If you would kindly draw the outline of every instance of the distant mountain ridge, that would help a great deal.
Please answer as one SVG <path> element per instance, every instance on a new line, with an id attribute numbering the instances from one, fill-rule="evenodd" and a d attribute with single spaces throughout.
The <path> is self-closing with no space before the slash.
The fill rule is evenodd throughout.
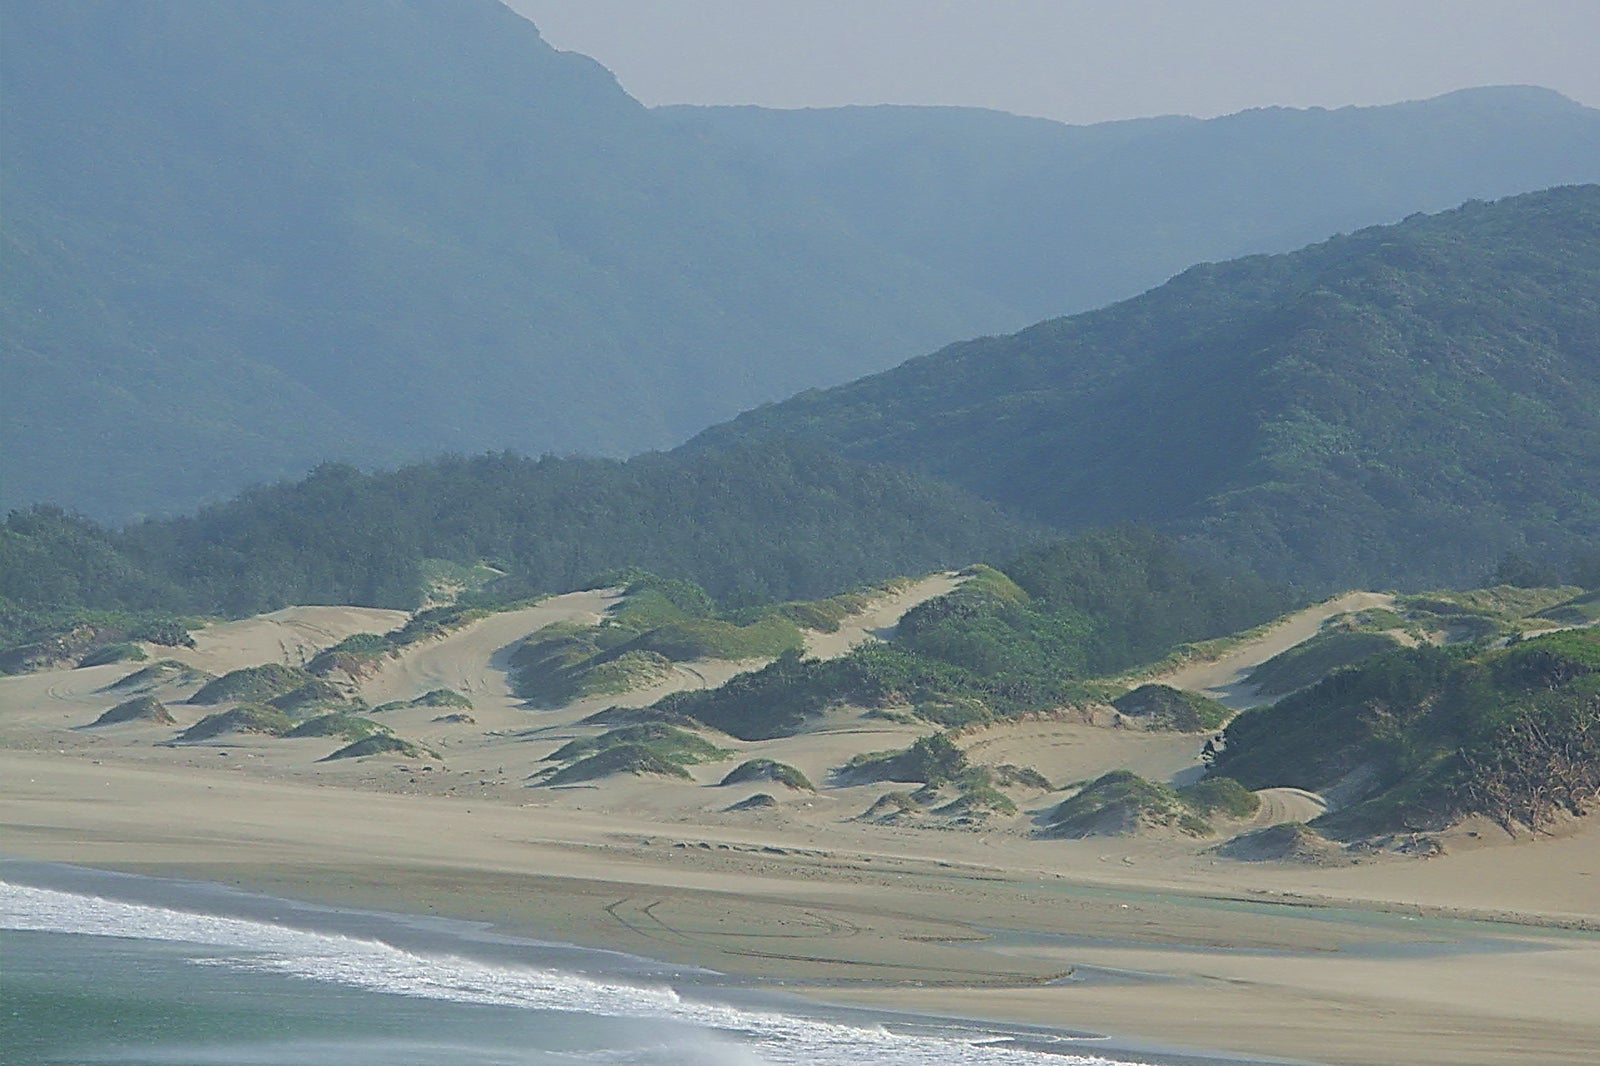
<path id="1" fill-rule="evenodd" d="M 1391 108 L 1253 112 L 1214 121 L 1163 119 L 1080 128 L 963 109 L 868 109 L 796 113 L 644 108 L 592 59 L 551 49 L 531 25 L 492 0 L 97 4 L 9 4 L 0 36 L 0 379 L 0 509 L 48 500 L 107 519 L 175 512 L 332 460 L 384 466 L 449 451 L 592 452 L 616 456 L 671 445 L 754 404 L 883 369 L 953 338 L 1018 328 L 1042 316 L 1130 295 L 1198 259 L 1291 247 L 1334 231 L 1456 201 L 1600 177 L 1600 113 L 1539 90 L 1486 90 Z"/>
<path id="2" fill-rule="evenodd" d="M 1172 116 L 1076 126 L 973 109 L 888 106 L 779 111 L 750 107 L 674 107 L 659 109 L 666 117 L 746 157 L 769 181 L 790 183 L 824 200 L 877 242 L 904 252 L 1026 313 L 1032 320 L 1096 308 L 1154 287 L 1194 263 L 1289 250 L 1364 226 L 1551 186 L 1600 180 L 1600 112 L 1531 85 L 1459 90 L 1431 99 L 1374 107 L 1258 108 L 1209 120 Z"/>
<path id="3" fill-rule="evenodd" d="M 1037 519 L 1068 527 L 1147 521 L 1213 551 L 1315 587 L 1447 585 L 1481 579 L 1507 551 L 1559 559 L 1600 543 L 1600 185 L 1549 190 L 1365 230 L 1296 252 L 1196 267 L 1149 293 L 1099 311 L 1045 322 L 1013 336 L 968 341 L 860 381 L 758 409 L 701 435 L 687 449 L 735 440 L 792 438 L 935 475 Z"/>

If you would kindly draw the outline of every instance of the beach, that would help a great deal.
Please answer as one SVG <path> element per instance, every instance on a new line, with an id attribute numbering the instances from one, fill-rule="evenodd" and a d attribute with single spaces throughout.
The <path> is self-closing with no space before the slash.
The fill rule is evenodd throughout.
<path id="1" fill-rule="evenodd" d="M 227 770 L 169 771 L 48 754 L 0 755 L 7 795 L 4 851 L 12 855 L 236 886 L 291 899 L 487 922 L 518 935 L 621 951 L 765 982 L 830 1002 L 1086 1029 L 1132 1041 L 1326 1063 L 1580 1063 L 1600 1041 L 1592 990 L 1600 985 L 1600 946 L 1593 897 L 1583 895 L 1595 858 L 1591 834 L 1372 869 L 1207 871 L 1125 842 L 1052 842 L 1049 856 L 943 833 L 793 835 L 657 824 L 480 800 L 388 795 L 324 786 L 254 781 Z M 1522 883 L 1491 884 L 1484 870 L 1522 870 Z M 1548 866 L 1545 877 L 1528 874 L 1528 858 Z"/>
<path id="2" fill-rule="evenodd" d="M 819 782 L 854 752 L 900 747 L 926 729 L 888 718 L 843 714 L 793 738 L 729 745 L 725 760 L 694 767 L 690 782 L 626 776 L 566 789 L 539 786 L 538 768 L 551 748 L 596 729 L 581 721 L 599 705 L 533 712 L 511 696 L 503 664 L 510 642 L 552 620 L 596 618 L 607 597 L 584 592 L 490 619 L 404 656 L 364 682 L 374 703 L 449 684 L 471 695 L 473 722 L 447 721 L 429 708 L 385 712 L 384 720 L 435 749 L 437 756 L 321 761 L 341 740 L 243 734 L 173 745 L 173 727 L 143 722 L 88 728 L 117 699 L 127 664 L 0 678 L 0 853 L 9 858 L 214 884 L 308 904 L 481 923 L 507 936 L 624 953 L 729 988 L 780 990 L 817 1006 L 934 1014 L 1105 1035 L 1134 1062 L 1141 1053 L 1365 1066 L 1589 1063 L 1600 1039 L 1600 829 L 1578 818 L 1538 840 L 1475 823 L 1452 832 L 1435 858 L 1383 855 L 1336 865 L 1227 861 L 1196 841 L 1167 834 L 1043 840 L 1028 831 L 1028 799 L 1021 814 L 985 827 L 863 818 L 884 784 L 833 784 L 811 791 L 718 783 L 732 765 L 755 754 L 791 763 Z M 970 732 L 961 742 L 986 763 L 1026 761 L 1060 782 L 1121 764 L 1167 779 L 1195 767 L 1197 738 L 1108 728 L 1070 719 L 1011 722 Z M 389 613 L 302 607 L 205 631 L 177 657 L 214 672 L 262 659 L 290 660 L 353 632 L 393 624 Z M 676 684 L 712 683 L 752 664 L 702 664 L 682 672 Z M 734 809 L 759 789 L 781 793 L 771 807 Z M 169 701 L 182 726 L 207 711 Z M 860 621 L 858 635 L 887 621 L 880 611 Z"/>

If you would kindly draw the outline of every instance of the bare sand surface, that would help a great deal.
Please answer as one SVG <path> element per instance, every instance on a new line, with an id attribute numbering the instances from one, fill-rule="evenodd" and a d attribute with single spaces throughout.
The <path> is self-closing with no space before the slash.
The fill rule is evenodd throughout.
<path id="1" fill-rule="evenodd" d="M 250 618 L 209 626 L 195 633 L 195 649 L 146 646 L 153 658 L 174 659 L 217 675 L 244 666 L 272 662 L 299 666 L 324 648 L 358 632 L 385 633 L 403 624 L 410 615 L 403 611 L 337 606 L 297 606 Z"/>
<path id="2" fill-rule="evenodd" d="M 1239 711 L 1268 702 L 1270 698 L 1260 696 L 1243 680 L 1256 666 L 1317 634 L 1324 622 L 1337 615 L 1379 607 L 1392 607 L 1395 598 L 1390 594 L 1358 591 L 1344 594 L 1287 616 L 1255 639 L 1242 643 L 1218 659 L 1192 663 L 1143 679 L 1182 689 L 1201 692 Z"/>
<path id="3" fill-rule="evenodd" d="M 846 619 L 835 632 L 807 631 L 806 636 L 806 655 L 811 658 L 828 659 L 841 657 L 860 644 L 872 640 L 885 640 L 891 637 L 901 617 L 913 607 L 954 590 L 965 580 L 954 571 L 929 575 L 889 594 L 879 597 L 865 610 Z"/>
<path id="4" fill-rule="evenodd" d="M 827 807 L 784 807 L 752 819 L 670 818 L 601 791 L 527 790 L 525 803 L 460 796 L 411 796 L 255 776 L 249 769 L 136 765 L 89 758 L 85 752 L 0 752 L 5 852 L 18 856 L 227 882 L 294 898 L 492 921 L 514 931 L 770 979 L 829 1000 L 1035 1022 L 1188 1045 L 1333 1063 L 1581 1063 L 1600 1045 L 1600 935 L 1562 930 L 1561 923 L 1599 923 L 1600 839 L 1592 828 L 1563 840 L 1505 845 L 1432 860 L 1327 870 L 1226 864 L 1174 850 L 1162 841 L 1037 841 L 987 834 L 872 826 L 841 820 Z"/>
<path id="5" fill-rule="evenodd" d="M 1014 789 L 1021 813 L 969 830 L 866 821 L 861 814 L 893 783 L 839 786 L 828 775 L 855 753 L 899 747 L 928 729 L 842 709 L 799 736 L 758 743 L 716 738 L 732 755 L 694 768 L 692 782 L 626 776 L 576 788 L 537 787 L 531 779 L 560 739 L 596 729 L 579 721 L 592 707 L 530 711 L 509 695 L 503 650 L 543 623 L 597 616 L 606 594 L 577 594 L 487 620 L 412 652 L 363 683 L 366 696 L 405 699 L 440 686 L 469 693 L 475 722 L 439 722 L 435 707 L 383 712 L 399 733 L 422 736 L 442 757 L 317 762 L 341 741 L 238 735 L 172 747 L 175 727 L 144 723 L 84 728 L 125 693 L 105 690 L 130 664 L 0 679 L 0 851 L 13 856 L 215 880 L 293 898 L 494 922 L 525 935 L 622 950 L 774 982 L 828 1000 L 1042 1023 L 1188 1047 L 1338 1064 L 1591 1063 L 1600 1037 L 1600 827 L 1577 821 L 1559 838 L 1509 840 L 1490 826 L 1465 827 L 1440 858 L 1376 860 L 1339 868 L 1226 861 L 1189 838 L 1035 839 L 1032 820 L 1061 795 Z M 1009 722 L 961 738 L 974 761 L 1037 766 L 1058 785 L 1124 764 L 1170 780 L 1192 771 L 1199 738 L 1062 722 Z M 210 671 L 298 654 L 282 632 L 298 615 L 244 637 L 201 641 Z M 719 788 L 727 769 L 756 754 L 797 765 L 819 785 L 815 793 L 762 782 Z M 1308 816 L 1320 797 L 1274 789 L 1258 822 Z M 316 616 L 322 647 L 349 632 L 390 628 L 379 616 Z M 181 702 L 193 685 L 156 689 L 183 726 L 210 710 Z M 759 791 L 774 794 L 775 806 L 738 812 L 727 808 Z M 719 673 L 739 664 L 690 664 Z"/>

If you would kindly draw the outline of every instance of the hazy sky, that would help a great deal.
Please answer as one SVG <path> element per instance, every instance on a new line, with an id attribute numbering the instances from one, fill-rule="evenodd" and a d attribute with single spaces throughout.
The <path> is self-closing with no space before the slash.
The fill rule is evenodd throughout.
<path id="1" fill-rule="evenodd" d="M 1079 122 L 1172 113 L 1208 116 L 1264 105 L 1321 106 L 1386 103 L 1485 84 L 1539 84 L 1600 107 L 1600 0 L 505 0 L 535 22 L 554 46 L 591 55 L 616 73 L 623 87 L 645 103 L 754 103 L 785 108 L 856 103 L 925 103 L 971 105 Z"/>

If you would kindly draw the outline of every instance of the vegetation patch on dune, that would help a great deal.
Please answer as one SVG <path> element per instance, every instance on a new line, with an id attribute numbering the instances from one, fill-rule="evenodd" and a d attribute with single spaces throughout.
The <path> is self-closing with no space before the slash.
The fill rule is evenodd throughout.
<path id="1" fill-rule="evenodd" d="M 619 744 L 595 753 L 558 770 L 547 777 L 543 783 L 554 786 L 593 780 L 617 774 L 652 775 L 689 780 L 690 774 L 683 764 L 663 755 L 648 744 Z"/>
<path id="2" fill-rule="evenodd" d="M 372 733 L 337 750 L 318 761 L 323 762 L 376 755 L 392 755 L 409 758 L 429 757 L 439 759 L 439 755 L 412 742 L 387 733 Z"/>
<path id="3" fill-rule="evenodd" d="M 918 782 L 922 787 L 910 793 L 887 793 L 863 816 L 870 819 L 895 818 L 909 814 L 929 813 L 966 825 L 984 821 L 990 815 L 1015 815 L 1018 807 L 997 785 L 1023 782 L 1027 788 L 1044 779 L 1037 772 L 1012 766 L 999 771 L 970 764 L 965 753 L 943 732 L 924 737 L 899 751 L 868 753 L 853 758 L 835 773 L 838 784 L 849 785 L 878 781 Z"/>
<path id="4" fill-rule="evenodd" d="M 1600 591 L 1581 594 L 1537 613 L 1536 617 L 1560 624 L 1574 626 L 1592 625 L 1600 621 Z"/>
<path id="5" fill-rule="evenodd" d="M 319 737 L 339 737 L 352 742 L 375 734 L 392 732 L 387 726 L 369 719 L 349 713 L 331 713 L 312 718 L 298 724 L 282 735 L 287 739 Z"/>
<path id="6" fill-rule="evenodd" d="M 1148 781 L 1128 770 L 1116 770 L 1099 777 L 1051 810 L 1044 819 L 1046 835 L 1073 838 L 1107 835 L 1126 835 L 1152 828 L 1171 828 L 1192 836 L 1205 836 L 1211 832 L 1211 825 L 1189 807 L 1175 790 L 1165 785 Z"/>
<path id="7" fill-rule="evenodd" d="M 534 633 L 512 653 L 517 694 L 540 705 L 558 706 L 583 698 L 621 694 L 671 678 L 674 663 L 703 659 L 740 660 L 770 658 L 800 649 L 804 642 L 797 625 L 775 607 L 718 618 L 713 600 L 695 584 L 630 571 L 624 597 L 598 625 L 557 624 Z"/>
<path id="8" fill-rule="evenodd" d="M 969 768 L 966 754 L 943 732 L 918 739 L 907 747 L 898 751 L 863 753 L 850 759 L 836 774 L 842 783 L 854 784 L 875 781 L 920 782 L 933 785 L 939 785 L 959 779 Z"/>
<path id="9" fill-rule="evenodd" d="M 430 607 L 414 611 L 401 626 L 384 634 L 365 632 L 353 634 L 314 656 L 306 665 L 307 671 L 321 678 L 338 671 L 359 679 L 376 671 L 385 659 L 393 657 L 410 645 L 443 637 L 493 613 L 492 608 L 465 603 L 457 603 Z M 494 609 L 511 609 L 528 601 L 498 603 Z"/>
<path id="10" fill-rule="evenodd" d="M 409 700 L 390 701 L 374 708 L 374 713 L 385 712 L 408 708 L 455 708 L 471 710 L 473 705 L 469 698 L 452 689 L 442 688 L 428 691 L 422 695 Z"/>
<path id="11" fill-rule="evenodd" d="M 1204 836 L 1214 832 L 1210 818 L 1217 816 L 1235 820 L 1251 817 L 1260 807 L 1260 798 L 1232 779 L 1217 777 L 1195 785 L 1176 788 L 1145 779 L 1127 770 L 1116 770 L 1099 777 L 1047 813 L 1044 819 L 1046 835 L 1077 838 L 1104 835 L 1126 835 L 1154 828 L 1174 829 L 1191 836 Z"/>
<path id="12" fill-rule="evenodd" d="M 322 678 L 338 671 L 354 678 L 365 677 L 376 671 L 383 661 L 395 654 L 396 646 L 387 636 L 363 631 L 350 636 L 314 656 L 306 665 L 307 671 Z"/>
<path id="13" fill-rule="evenodd" d="M 37 598 L 59 589 L 21 590 L 25 597 L 20 603 L 9 600 L 4 591 L 8 578 L 16 575 L 6 573 L 8 526 L 25 517 L 17 513 L 0 531 L 0 673 L 18 674 L 72 665 L 89 666 L 137 658 L 145 654 L 136 643 L 194 647 L 187 621 L 157 613 L 65 606 L 61 604 L 102 590 L 95 586 L 75 587 L 66 601 Z M 44 565 L 71 565 L 80 559 Z"/>
<path id="14" fill-rule="evenodd" d="M 152 696 L 144 695 L 124 701 L 106 711 L 93 722 L 92 726 L 101 726 L 132 721 L 147 721 L 159 724 L 174 724 L 175 720 L 166 706 Z"/>
<path id="15" fill-rule="evenodd" d="M 295 717 L 303 717 L 315 710 L 331 707 L 349 706 L 353 703 L 363 704 L 350 698 L 343 690 L 320 678 L 313 678 L 303 684 L 265 702 Z"/>
<path id="16" fill-rule="evenodd" d="M 281 736 L 294 726 L 293 720 L 281 711 L 263 704 L 245 704 L 229 710 L 208 715 L 180 733 L 176 739 L 181 742 L 196 742 L 228 734 L 242 733 Z"/>
<path id="17" fill-rule="evenodd" d="M 139 662 L 148 660 L 148 654 L 137 644 L 130 642 L 114 642 L 98 646 L 80 658 L 77 665 L 81 668 L 90 667 L 128 661 Z"/>
<path id="18" fill-rule="evenodd" d="M 464 695 L 450 688 L 440 688 L 431 690 L 411 701 L 411 705 L 420 707 L 443 708 L 457 708 L 471 710 L 473 705 L 470 699 Z"/>
<path id="19" fill-rule="evenodd" d="M 249 702 L 265 701 L 292 691 L 314 680 L 311 674 L 299 668 L 276 663 L 270 663 L 231 671 L 207 683 L 189 698 L 189 704 L 208 705 L 234 701 Z"/>
<path id="20" fill-rule="evenodd" d="M 749 810 L 777 808 L 779 804 L 775 797 L 767 793 L 756 793 L 744 799 L 736 802 L 723 809 L 728 812 L 736 812 Z"/>
<path id="21" fill-rule="evenodd" d="M 170 683 L 180 685 L 212 680 L 215 676 L 176 660 L 159 660 L 132 672 L 105 687 L 105 691 L 122 691 Z"/>
<path id="22" fill-rule="evenodd" d="M 1372 656 L 1395 649 L 1398 645 L 1393 638 L 1383 633 L 1346 629 L 1325 630 L 1261 663 L 1244 680 L 1260 694 L 1270 696 L 1284 695 L 1315 683 L 1334 671 Z"/>
<path id="23" fill-rule="evenodd" d="M 1220 776 L 1214 776 L 1193 784 L 1175 789 L 1176 796 L 1190 809 L 1203 817 L 1219 814 L 1233 819 L 1251 818 L 1261 807 L 1261 798 L 1234 779 Z"/>
<path id="24" fill-rule="evenodd" d="M 788 602 L 779 606 L 778 611 L 802 628 L 827 633 L 837 632 L 845 620 L 867 609 L 879 598 L 905 589 L 912 583 L 904 577 L 862 586 L 856 589 L 817 600 Z"/>
<path id="25" fill-rule="evenodd" d="M 644 723 L 614 729 L 595 737 L 578 739 L 570 742 L 546 757 L 545 762 L 564 762 L 586 758 L 614 747 L 628 746 L 645 748 L 661 759 L 684 765 L 724 758 L 732 752 L 720 748 L 694 733 L 663 723 Z"/>
<path id="26" fill-rule="evenodd" d="M 664 711 L 690 716 L 743 739 L 763 739 L 795 733 L 834 706 L 849 705 L 909 714 L 948 728 L 1019 714 L 1111 699 L 1118 688 L 1095 677 L 1162 654 L 1176 641 L 1202 637 L 1276 613 L 1286 596 L 1253 579 L 1193 562 L 1170 540 L 1144 530 L 1094 531 L 1028 553 L 1001 569 L 980 565 L 964 571 L 968 579 L 954 591 L 913 608 L 900 620 L 894 642 L 865 644 L 840 659 L 813 661 L 786 654 L 762 670 L 738 677 L 716 690 L 674 693 L 655 705 Z"/>
<path id="27" fill-rule="evenodd" d="M 1234 713 L 1225 704 L 1199 693 L 1177 689 L 1163 684 L 1148 683 L 1110 701 L 1119 713 L 1138 719 L 1147 729 L 1195 732 L 1214 730 L 1224 724 Z"/>
<path id="28" fill-rule="evenodd" d="M 1244 832 L 1213 849 L 1220 856 L 1238 861 L 1274 861 L 1321 866 L 1344 865 L 1347 861 L 1342 847 L 1303 823 L 1289 822 Z"/>
<path id="29" fill-rule="evenodd" d="M 545 761 L 568 763 L 558 769 L 547 770 L 538 775 L 546 785 L 559 785 L 598 779 L 620 773 L 656 775 L 684 779 L 690 778 L 687 766 L 728 757 L 732 752 L 715 746 L 704 738 L 688 731 L 662 722 L 647 722 L 613 729 L 596 737 L 578 739 L 568 743 L 547 757 Z"/>
<path id="30" fill-rule="evenodd" d="M 794 790 L 815 792 L 815 787 L 803 772 L 790 765 L 765 758 L 757 758 L 743 762 L 732 770 L 718 783 L 722 786 L 729 786 L 756 781 L 773 781 Z"/>
<path id="31" fill-rule="evenodd" d="M 373 708 L 374 713 L 385 712 L 408 708 L 456 708 L 470 710 L 474 707 L 467 697 L 451 689 L 443 688 L 432 690 L 410 700 L 398 700 L 385 703 Z"/>
<path id="32" fill-rule="evenodd" d="M 1600 632 L 1583 628 L 1517 641 L 1504 648 L 1465 647 L 1400 649 L 1346 668 L 1268 708 L 1244 713 L 1230 724 L 1213 768 L 1255 788 L 1279 785 L 1322 791 L 1347 779 L 1366 783 L 1347 805 L 1316 820 L 1318 829 L 1344 837 L 1439 827 L 1470 814 L 1486 814 L 1510 830 L 1544 828 L 1563 812 L 1580 813 L 1593 809 L 1600 786 Z"/>

